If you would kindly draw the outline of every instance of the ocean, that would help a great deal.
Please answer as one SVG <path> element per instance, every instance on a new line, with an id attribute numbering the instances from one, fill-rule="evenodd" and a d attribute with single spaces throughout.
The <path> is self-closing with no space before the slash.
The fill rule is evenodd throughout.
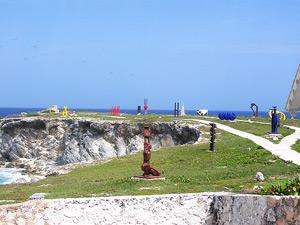
<path id="1" fill-rule="evenodd" d="M 23 177 L 22 171 L 21 169 L 11 168 L 0 168 L 0 185 L 7 184 L 11 183 Z"/>
<path id="2" fill-rule="evenodd" d="M 0 117 L 7 117 L 19 114 L 23 112 L 30 113 L 37 112 L 43 109 L 41 108 L 0 108 Z M 224 112 L 230 112 L 234 113 L 239 117 L 249 117 L 253 115 L 253 112 L 249 110 L 250 111 L 241 111 L 231 110 L 233 111 L 225 110 L 212 110 L 208 112 L 210 116 L 218 116 L 219 113 Z M 152 114 L 173 115 L 173 109 L 171 110 L 150 109 L 147 113 Z M 69 110 L 80 111 L 85 111 L 102 112 L 106 112 L 106 113 L 111 111 L 111 109 L 71 109 Z M 136 109 L 121 109 L 121 113 L 130 114 L 134 115 L 137 112 Z M 186 114 L 189 115 L 196 115 L 196 109 L 194 110 L 185 110 Z M 267 112 L 265 111 L 260 111 L 259 113 L 259 117 L 267 117 Z M 287 118 L 290 118 L 290 116 L 288 112 L 287 114 L 286 112 Z"/>

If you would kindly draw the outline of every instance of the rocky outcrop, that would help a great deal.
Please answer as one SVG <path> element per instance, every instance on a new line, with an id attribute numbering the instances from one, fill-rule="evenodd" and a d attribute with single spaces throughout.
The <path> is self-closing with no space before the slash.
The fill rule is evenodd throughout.
<path id="1" fill-rule="evenodd" d="M 68 119 L 64 120 L 58 119 L 26 118 L 21 119 L 3 119 L 0 123 L 0 163 L 9 163 L 14 166 L 26 168 L 29 172 L 45 175 L 55 173 L 57 168 L 61 165 L 83 162 L 90 162 L 96 160 L 105 160 L 116 157 L 127 155 L 143 149 L 143 128 L 144 124 L 140 123 L 99 121 L 82 119 Z M 194 143 L 198 141 L 200 133 L 197 128 L 186 125 L 177 125 L 173 123 L 151 123 L 152 136 L 151 142 L 154 149 L 162 147 Z"/>
<path id="2" fill-rule="evenodd" d="M 0 224 L 32 224 L 47 224 L 51 225 L 58 224 L 125 224 L 188 224 L 223 225 L 300 225 L 300 197 L 290 197 L 247 195 L 239 195 L 228 193 L 201 193 L 199 194 L 180 194 L 164 195 L 142 196 L 109 197 L 101 198 L 86 198 L 66 199 L 44 200 L 33 200 L 19 204 L 0 206 Z"/>

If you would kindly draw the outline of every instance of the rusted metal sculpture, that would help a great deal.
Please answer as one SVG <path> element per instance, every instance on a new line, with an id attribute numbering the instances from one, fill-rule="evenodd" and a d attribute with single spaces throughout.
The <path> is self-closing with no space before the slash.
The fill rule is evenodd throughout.
<path id="1" fill-rule="evenodd" d="M 143 158 L 142 171 L 144 172 L 143 177 L 148 178 L 158 177 L 160 176 L 160 172 L 156 169 L 152 167 L 151 167 L 150 163 L 151 155 L 151 149 L 152 147 L 150 143 L 150 134 L 151 134 L 149 126 L 144 126 L 144 147 Z"/>
<path id="2" fill-rule="evenodd" d="M 143 163 L 141 167 L 143 174 L 142 176 L 136 176 L 133 178 L 138 179 L 165 179 L 160 176 L 161 175 L 160 171 L 159 171 L 151 166 L 150 164 L 151 154 L 151 149 L 152 147 L 150 143 L 150 134 L 151 136 L 150 126 L 144 126 L 144 146 L 143 159 Z"/>

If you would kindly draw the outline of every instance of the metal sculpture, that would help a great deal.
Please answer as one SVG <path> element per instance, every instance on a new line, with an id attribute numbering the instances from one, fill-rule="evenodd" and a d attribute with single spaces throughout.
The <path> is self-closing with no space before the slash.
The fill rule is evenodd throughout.
<path id="1" fill-rule="evenodd" d="M 180 112 L 180 116 L 185 116 L 186 115 L 185 112 L 184 104 L 182 104 Z"/>
<path id="2" fill-rule="evenodd" d="M 174 105 L 174 117 L 179 117 L 179 111 L 180 113 L 179 106 L 179 102 L 175 102 Z"/>
<path id="3" fill-rule="evenodd" d="M 120 116 L 121 109 L 120 111 L 120 106 L 113 106 L 111 110 L 111 115 L 116 116 Z"/>
<path id="4" fill-rule="evenodd" d="M 278 118 L 277 113 L 277 108 L 278 107 L 274 106 L 273 107 L 271 110 L 271 117 L 272 115 L 271 122 L 271 134 L 279 134 L 277 130 L 278 126 L 278 120 L 279 122 Z"/>
<path id="5" fill-rule="evenodd" d="M 61 114 L 62 117 L 68 117 L 69 115 L 68 111 L 67 106 L 64 106 L 63 108 L 63 112 Z"/>
<path id="6" fill-rule="evenodd" d="M 255 103 L 251 103 L 251 106 L 250 107 L 253 112 L 253 117 L 258 117 L 258 107 Z M 254 109 L 255 106 L 255 111 Z"/>
<path id="7" fill-rule="evenodd" d="M 141 167 L 143 174 L 142 176 L 136 176 L 132 178 L 135 179 L 165 179 L 159 175 L 161 175 L 160 171 L 154 168 L 150 165 L 151 153 L 151 149 L 152 147 L 150 143 L 150 134 L 151 136 L 150 126 L 145 125 L 143 135 L 144 133 L 144 144 L 143 159 L 143 163 Z"/>
<path id="8" fill-rule="evenodd" d="M 236 113 L 220 113 L 218 116 L 220 120 L 228 120 L 233 121 L 238 117 L 234 114 Z"/>
<path id="9" fill-rule="evenodd" d="M 148 107 L 149 109 L 148 103 L 148 99 L 144 99 L 144 113 L 145 115 L 148 114 Z"/>
<path id="10" fill-rule="evenodd" d="M 141 115 L 141 107 L 140 104 L 137 108 L 137 115 Z"/>

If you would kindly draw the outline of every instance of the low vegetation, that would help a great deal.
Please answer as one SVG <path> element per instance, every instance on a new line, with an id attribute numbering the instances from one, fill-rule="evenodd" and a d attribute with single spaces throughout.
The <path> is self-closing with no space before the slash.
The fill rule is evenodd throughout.
<path id="1" fill-rule="evenodd" d="M 106 162 L 101 162 L 87 166 L 80 166 L 68 174 L 64 175 L 47 177 L 47 179 L 31 184 L 19 184 L 0 186 L 0 199 L 5 200 L 11 200 L 24 201 L 34 193 L 42 192 L 49 193 L 48 198 L 83 197 L 99 196 L 122 195 L 142 195 L 176 193 L 219 191 L 252 192 L 254 185 L 260 185 L 254 180 L 256 172 L 260 171 L 266 176 L 266 182 L 270 182 L 278 176 L 293 177 L 300 174 L 300 167 L 290 163 L 282 161 L 252 142 L 218 130 L 218 139 L 216 147 L 216 152 L 210 152 L 208 144 L 188 145 L 161 149 L 153 152 L 152 157 L 153 166 L 158 168 L 162 171 L 162 175 L 166 177 L 166 181 L 139 181 L 130 179 L 132 176 L 141 174 L 140 168 L 142 160 L 142 153 L 138 153 L 133 155 L 123 157 Z"/>
<path id="2" fill-rule="evenodd" d="M 267 185 L 261 190 L 261 194 L 266 195 L 293 195 L 298 196 L 300 193 L 300 177 L 295 177 L 297 178 L 280 180 L 274 182 L 271 184 Z"/>
<path id="3" fill-rule="evenodd" d="M 241 121 L 233 121 L 235 122 L 227 121 L 223 121 L 219 119 L 216 117 L 210 117 L 208 118 L 204 118 L 202 119 L 207 120 L 217 122 L 231 127 L 236 129 L 250 133 L 258 136 L 262 136 L 262 137 L 269 133 L 271 130 L 271 125 L 267 124 L 250 123 Z M 293 133 L 295 131 L 294 130 L 287 127 L 280 126 L 278 129 L 278 132 L 284 137 L 289 135 Z M 268 122 L 266 118 L 264 122 Z M 246 118 L 245 121 L 247 121 Z"/>
<path id="4" fill-rule="evenodd" d="M 292 146 L 292 149 L 300 153 L 300 140 L 296 140 L 298 141 Z"/>
<path id="5" fill-rule="evenodd" d="M 218 130 L 218 135 L 216 147 L 216 152 L 210 152 L 208 144 L 189 145 L 159 149 L 152 154 L 152 162 L 155 167 L 159 168 L 166 179 L 165 181 L 143 181 L 131 180 L 132 176 L 141 174 L 140 167 L 142 160 L 142 153 L 123 157 L 106 162 L 100 162 L 87 166 L 79 166 L 68 174 L 57 176 L 51 176 L 44 180 L 30 184 L 19 184 L 0 186 L 0 200 L 9 200 L 24 201 L 34 193 L 43 192 L 48 193 L 47 198 L 85 197 L 119 195 L 139 195 L 194 192 L 222 191 L 245 192 L 253 192 L 253 187 L 264 185 L 263 194 L 299 194 L 299 179 L 291 179 L 300 175 L 300 167 L 289 162 L 285 162 L 274 156 L 249 140 Z M 122 117 L 114 117 L 109 114 L 90 112 L 77 112 L 77 117 L 101 120 L 125 120 L 145 123 L 174 121 L 174 116 L 158 115 L 150 115 L 144 116 L 126 115 Z M 220 121 L 217 117 L 205 119 L 225 124 L 234 128 L 260 136 L 267 134 L 270 130 L 270 125 L 253 123 Z M 262 183 L 257 183 L 254 178 L 258 170 L 265 175 L 266 181 Z M 279 132 L 284 136 L 294 133 L 292 129 L 280 127 Z M 57 118 L 61 115 L 44 113 L 43 117 Z M 284 124 L 297 125 L 298 120 L 286 120 Z M 300 142 L 299 141 L 292 147 L 300 153 Z M 208 137 L 209 128 L 201 127 L 202 131 L 205 131 L 204 137 Z M 258 118 L 253 120 L 263 122 L 270 122 L 265 118 Z M 199 118 L 194 116 L 187 116 L 182 119 Z M 29 114 L 26 116 L 38 116 L 35 114 Z M 182 121 L 178 123 L 185 123 L 188 121 Z M 241 118 L 247 120 L 250 118 Z"/>

